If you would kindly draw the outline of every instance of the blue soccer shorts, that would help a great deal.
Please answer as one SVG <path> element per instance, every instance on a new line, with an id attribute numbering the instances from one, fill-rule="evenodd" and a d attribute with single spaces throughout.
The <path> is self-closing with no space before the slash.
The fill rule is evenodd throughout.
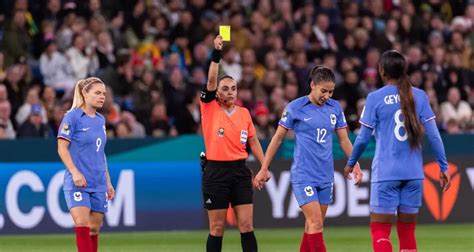
<path id="1" fill-rule="evenodd" d="M 67 206 L 69 210 L 75 207 L 81 206 L 89 208 L 92 212 L 107 213 L 108 207 L 108 200 L 106 192 L 96 192 L 76 191 L 68 190 L 64 192 L 65 198 Z"/>
<path id="2" fill-rule="evenodd" d="M 332 195 L 333 193 L 333 183 L 300 183 L 292 182 L 293 192 L 295 196 L 300 207 L 308 203 L 313 202 L 318 202 L 322 205 L 328 205 L 332 203 L 333 199 Z"/>
<path id="3" fill-rule="evenodd" d="M 370 202 L 370 212 L 382 214 L 395 214 L 397 211 L 402 213 L 411 214 L 417 214 L 422 204 L 423 179 L 418 179 L 416 180 L 401 180 L 391 181 L 373 182 L 371 183 Z"/>

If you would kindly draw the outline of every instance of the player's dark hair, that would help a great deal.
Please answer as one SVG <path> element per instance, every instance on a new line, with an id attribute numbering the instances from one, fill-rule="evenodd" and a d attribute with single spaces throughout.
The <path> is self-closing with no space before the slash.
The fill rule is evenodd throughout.
<path id="1" fill-rule="evenodd" d="M 222 80 L 227 79 L 231 79 L 229 80 L 235 81 L 233 77 L 229 75 L 223 74 L 225 75 L 222 75 L 218 77 L 217 86 L 219 86 L 219 84 L 220 84 Z"/>
<path id="2" fill-rule="evenodd" d="M 424 131 L 420 122 L 417 118 L 414 99 L 411 88 L 411 84 L 405 71 L 407 66 L 405 58 L 396 50 L 390 50 L 383 53 L 379 62 L 379 67 L 383 70 L 383 74 L 382 78 L 385 80 L 393 79 L 394 80 L 398 80 L 401 108 L 404 119 L 404 124 L 408 137 L 409 142 L 412 149 L 420 148 L 423 138 Z"/>
<path id="3" fill-rule="evenodd" d="M 322 82 L 331 82 L 335 83 L 335 76 L 331 69 L 327 68 L 328 67 L 317 65 L 319 66 L 316 66 L 311 70 L 310 75 L 311 79 L 314 83 L 316 85 Z"/>

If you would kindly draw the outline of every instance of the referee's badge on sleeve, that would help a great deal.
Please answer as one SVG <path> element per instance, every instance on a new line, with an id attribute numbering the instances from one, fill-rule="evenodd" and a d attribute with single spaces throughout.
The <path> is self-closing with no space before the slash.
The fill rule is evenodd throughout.
<path id="1" fill-rule="evenodd" d="M 248 135 L 248 131 L 244 130 L 241 130 L 240 140 L 242 144 L 246 144 L 247 143 Z"/>
<path id="2" fill-rule="evenodd" d="M 62 127 L 61 132 L 62 134 L 69 135 L 70 133 L 70 128 L 69 124 L 65 123 L 64 123 Z"/>
<path id="3" fill-rule="evenodd" d="M 220 127 L 218 131 L 218 137 L 223 137 L 224 135 L 224 128 Z"/>

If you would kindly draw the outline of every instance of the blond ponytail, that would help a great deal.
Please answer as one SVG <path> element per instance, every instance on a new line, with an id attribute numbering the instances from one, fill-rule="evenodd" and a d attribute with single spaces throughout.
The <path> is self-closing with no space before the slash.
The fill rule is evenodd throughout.
<path id="1" fill-rule="evenodd" d="M 87 92 L 91 89 L 93 85 L 98 83 L 103 84 L 105 84 L 99 78 L 93 77 L 88 77 L 90 78 L 82 79 L 76 82 L 74 91 L 74 95 L 72 105 L 69 111 L 73 110 L 77 108 L 81 108 L 85 103 L 85 100 L 83 95 L 82 92 L 84 90 Z"/>

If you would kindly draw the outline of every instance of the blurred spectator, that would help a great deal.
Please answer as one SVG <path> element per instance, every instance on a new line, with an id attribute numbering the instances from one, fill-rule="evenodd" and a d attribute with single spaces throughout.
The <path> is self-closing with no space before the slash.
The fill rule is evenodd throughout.
<path id="1" fill-rule="evenodd" d="M 458 87 L 453 87 L 448 90 L 448 96 L 447 101 L 441 104 L 441 113 L 445 126 L 449 120 L 454 119 L 457 124 L 462 128 L 466 123 L 468 123 L 471 118 L 472 114 L 472 110 L 467 102 L 460 99 L 460 93 Z"/>
<path id="2" fill-rule="evenodd" d="M 174 117 L 177 115 L 177 111 L 183 107 L 185 99 L 186 93 L 187 83 L 186 83 L 182 73 L 178 68 L 173 68 L 170 72 L 169 79 L 164 82 L 164 92 L 166 101 L 167 113 L 170 117 Z"/>
<path id="3" fill-rule="evenodd" d="M 114 125 L 120 121 L 120 117 L 121 111 L 120 106 L 116 103 L 114 101 L 114 94 L 110 86 L 106 86 L 106 92 L 105 101 L 102 109 L 101 112 L 104 116 L 106 120 L 106 128 L 108 128 L 113 125 Z"/>
<path id="4" fill-rule="evenodd" d="M 200 133 L 200 125 L 201 117 L 199 104 L 200 100 L 200 92 L 197 90 L 190 90 L 186 95 L 184 103 L 185 106 L 178 110 L 175 122 L 175 126 L 178 134 L 195 134 Z"/>
<path id="5" fill-rule="evenodd" d="M 7 139 L 14 139 L 16 135 L 15 129 L 13 124 L 10 118 L 11 114 L 11 106 L 9 102 L 7 101 L 4 101 L 0 102 L 0 124 L 4 126 L 5 126 L 5 135 Z"/>
<path id="6" fill-rule="evenodd" d="M 229 45 L 230 46 L 224 46 L 223 50 L 222 51 L 222 58 L 220 64 L 221 68 L 222 66 L 222 71 L 227 75 L 231 76 L 237 83 L 242 79 L 242 66 L 239 64 L 240 58 L 239 52 L 234 47 Z"/>
<path id="7" fill-rule="evenodd" d="M 116 61 L 116 60 L 114 52 L 114 45 L 108 32 L 106 31 L 102 31 L 98 34 L 97 39 L 97 45 L 96 52 L 99 65 L 98 68 L 100 69 L 104 69 L 108 67 L 113 65 Z"/>
<path id="8" fill-rule="evenodd" d="M 156 137 L 173 136 L 177 134 L 176 130 L 172 130 L 168 117 L 166 113 L 166 107 L 164 103 L 159 102 L 153 105 L 150 117 L 146 127 L 147 135 L 150 135 Z"/>
<path id="9" fill-rule="evenodd" d="M 132 133 L 132 129 L 129 124 L 126 123 L 122 121 L 121 121 L 117 123 L 115 131 L 116 138 L 122 139 L 125 138 L 131 138 L 133 137 L 131 131 Z"/>
<path id="10" fill-rule="evenodd" d="M 259 107 L 260 115 L 264 115 L 262 106 L 267 107 L 269 120 L 274 127 L 285 103 L 309 93 L 308 72 L 316 64 L 326 65 L 336 73 L 337 90 L 334 97 L 344 106 L 351 129 L 358 129 L 358 108 L 365 96 L 382 86 L 378 72 L 378 61 L 383 50 L 394 49 L 401 51 L 408 60 L 407 74 L 413 85 L 426 91 L 439 123 L 443 122 L 446 130 L 448 119 L 444 119 L 440 103 L 448 100 L 448 90 L 454 87 L 459 90 L 461 100 L 467 100 L 474 109 L 474 75 L 473 32 L 474 4 L 464 1 L 399 1 L 377 0 L 338 1 L 330 0 L 310 1 L 272 0 L 250 1 L 160 0 L 114 1 L 88 0 L 83 2 L 54 0 L 32 1 L 0 1 L 0 87 L 0 101 L 9 101 L 13 118 L 27 96 L 27 91 L 33 86 L 41 86 L 42 102 L 48 114 L 48 122 L 53 133 L 60 112 L 70 108 L 69 95 L 77 80 L 95 74 L 105 82 L 109 90 L 103 112 L 107 119 L 107 134 L 114 136 L 118 122 L 123 122 L 122 111 L 129 111 L 145 126 L 147 135 L 152 137 L 154 127 L 156 136 L 171 136 L 197 130 L 190 124 L 189 129 L 183 130 L 180 116 L 185 113 L 186 122 L 198 117 L 189 94 L 202 88 L 206 82 L 211 48 L 219 24 L 229 24 L 231 28 L 231 41 L 225 43 L 220 73 L 232 76 L 239 85 L 238 103 L 253 112 Z M 474 124 L 472 118 L 456 124 L 462 133 L 473 132 Z M 165 114 L 152 116 L 155 104 L 166 108 Z M 127 133 L 123 125 L 119 131 Z M 155 124 L 151 128 L 150 117 Z"/>
<path id="11" fill-rule="evenodd" d="M 268 109 L 263 103 L 259 103 L 256 107 L 254 113 L 255 122 L 255 126 L 258 138 L 261 139 L 271 139 L 275 131 L 274 125 L 270 119 L 270 114 Z"/>
<path id="12" fill-rule="evenodd" d="M 43 76 L 45 85 L 51 86 L 53 88 L 57 91 L 63 91 L 67 95 L 71 94 L 75 84 L 74 73 L 68 61 L 64 55 L 58 51 L 57 45 L 55 40 L 46 40 L 45 50 L 42 54 L 40 58 L 40 69 Z"/>
<path id="13" fill-rule="evenodd" d="M 57 102 L 56 98 L 56 94 L 55 90 L 52 87 L 46 86 L 41 90 L 41 101 L 43 106 L 46 111 L 48 121 L 52 121 L 53 120 L 54 108 Z"/>
<path id="14" fill-rule="evenodd" d="M 43 138 L 47 138 L 49 134 L 49 130 L 47 124 L 43 123 L 42 115 L 44 110 L 40 104 L 35 104 L 31 106 L 30 113 L 27 120 L 21 124 L 18 130 L 18 137 L 21 138 L 33 137 L 34 138 L 38 137 Z"/>
<path id="15" fill-rule="evenodd" d="M 38 88 L 34 87 L 31 87 L 27 92 L 24 104 L 19 108 L 17 114 L 16 112 L 15 118 L 17 125 L 21 125 L 29 118 L 32 113 L 33 108 L 34 108 L 40 111 L 36 111 L 41 118 L 41 122 L 45 124 L 48 122 L 47 112 L 46 112 L 45 108 L 41 105 L 39 96 L 39 92 Z"/>
<path id="16" fill-rule="evenodd" d="M 138 121 L 145 122 L 147 117 L 149 117 L 151 110 L 151 105 L 159 101 L 161 97 L 161 93 L 160 92 L 162 88 L 162 84 L 156 80 L 155 76 L 153 72 L 148 70 L 145 70 L 142 75 L 142 77 L 134 82 L 133 101 L 134 99 L 134 111 L 137 117 Z"/>
<path id="17" fill-rule="evenodd" d="M 7 68 L 15 63 L 16 60 L 20 57 L 27 57 L 31 39 L 26 28 L 26 18 L 24 10 L 15 10 L 12 16 L 12 19 L 7 23 L 3 37 L 2 43 L 0 48 L 4 54 L 4 67 Z"/>
<path id="18" fill-rule="evenodd" d="M 67 57 L 71 67 L 73 71 L 73 76 L 75 80 L 83 79 L 87 77 L 95 74 L 99 66 L 99 64 L 96 53 L 95 48 L 87 47 L 84 37 L 80 34 L 74 34 L 72 41 L 72 46 L 65 53 Z"/>
<path id="19" fill-rule="evenodd" d="M 60 125 L 61 122 L 66 111 L 61 105 L 57 104 L 53 106 L 52 116 L 50 120 L 49 119 L 50 136 L 55 137 L 57 136 Z"/>
<path id="20" fill-rule="evenodd" d="M 8 99 L 11 105 L 11 109 L 12 115 L 16 115 L 18 109 L 23 103 L 26 92 L 28 85 L 24 77 L 25 74 L 22 69 L 19 65 L 14 65 L 9 67 L 7 71 L 7 75 L 6 79 L 4 83 L 6 85 L 8 94 Z"/>
<path id="21" fill-rule="evenodd" d="M 0 83 L 0 102 L 8 101 L 8 94 L 7 87 L 3 84 Z"/>
<path id="22" fill-rule="evenodd" d="M 446 124 L 446 132 L 449 134 L 460 134 L 462 132 L 459 126 L 459 123 L 453 118 L 452 118 L 448 120 Z"/>
<path id="23" fill-rule="evenodd" d="M 4 62 L 4 55 L 0 50 L 0 83 L 2 83 L 6 78 L 6 74 Z"/>
<path id="24" fill-rule="evenodd" d="M 130 129 L 129 136 L 129 137 L 134 138 L 144 138 L 146 135 L 144 126 L 139 121 L 138 123 L 135 117 L 132 113 L 127 111 L 123 111 L 121 114 L 121 120 L 118 124 L 124 123 L 126 124 L 128 129 Z M 119 130 L 117 125 L 117 131 Z"/>

